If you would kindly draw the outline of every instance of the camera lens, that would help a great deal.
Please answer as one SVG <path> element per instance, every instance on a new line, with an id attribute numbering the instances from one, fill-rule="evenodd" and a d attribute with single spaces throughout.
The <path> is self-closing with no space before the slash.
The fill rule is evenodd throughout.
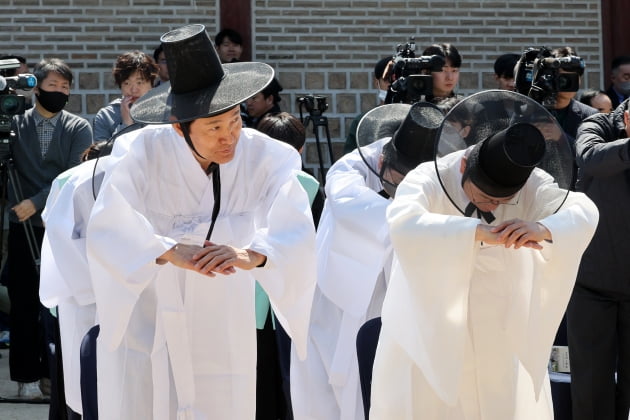
<path id="1" fill-rule="evenodd" d="M 7 115 L 15 115 L 19 114 L 23 112 L 24 106 L 24 98 L 20 96 L 14 95 L 0 95 L 0 113 Z"/>

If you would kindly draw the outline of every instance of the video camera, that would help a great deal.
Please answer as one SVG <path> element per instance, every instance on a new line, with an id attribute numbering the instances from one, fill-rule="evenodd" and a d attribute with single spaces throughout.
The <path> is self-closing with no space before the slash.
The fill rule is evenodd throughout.
<path id="1" fill-rule="evenodd" d="M 313 116 L 317 116 L 321 115 L 328 109 L 327 98 L 322 95 L 306 95 L 297 98 L 300 108 L 300 113 L 302 113 L 302 107 L 304 107 L 309 114 Z"/>
<path id="2" fill-rule="evenodd" d="M 445 64 L 444 58 L 438 55 L 416 57 L 415 52 L 416 46 L 414 37 L 410 37 L 408 42 L 404 44 L 399 44 L 396 49 L 396 53 L 392 58 L 393 64 L 391 80 L 391 84 L 386 98 L 385 103 L 408 103 L 412 104 L 421 100 L 423 96 L 432 95 L 433 89 L 432 77 L 431 72 L 440 72 Z"/>
<path id="3" fill-rule="evenodd" d="M 29 90 L 36 86 L 37 82 L 35 77 L 31 74 L 20 74 L 20 75 L 9 77 L 0 76 L 0 133 L 8 133 L 10 130 L 12 116 L 24 113 L 25 107 L 25 96 L 16 94 L 16 89 L 25 90 Z M 0 71 L 8 69 L 13 69 L 18 68 L 20 64 L 17 59 L 8 59 L 4 60 L 0 60 Z"/>
<path id="4" fill-rule="evenodd" d="M 523 52 L 515 67 L 515 81 L 516 91 L 530 97 L 545 106 L 551 108 L 555 105 L 557 92 L 575 92 L 579 90 L 579 78 L 585 67 L 584 60 L 577 56 L 559 57 L 553 57 L 551 51 L 545 47 L 538 49 L 531 47 Z M 563 74 L 560 69 L 568 72 Z"/>
<path id="5" fill-rule="evenodd" d="M 21 74 L 16 76 L 6 77 L 0 76 L 0 160 L 6 160 L 10 155 L 10 145 L 15 134 L 11 132 L 11 123 L 13 116 L 24 113 L 25 109 L 25 99 L 23 95 L 18 95 L 15 89 L 29 90 L 36 86 L 37 82 L 36 78 L 31 74 Z M 0 60 L 0 71 L 8 69 L 13 69 L 18 68 L 20 64 L 17 59 Z"/>

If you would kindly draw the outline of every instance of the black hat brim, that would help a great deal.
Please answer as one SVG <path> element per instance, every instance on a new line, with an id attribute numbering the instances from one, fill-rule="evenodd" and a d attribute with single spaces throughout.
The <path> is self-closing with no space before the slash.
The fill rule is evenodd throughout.
<path id="1" fill-rule="evenodd" d="M 442 177 L 438 168 L 438 158 L 480 143 L 494 134 L 517 123 L 528 123 L 537 128 L 544 136 L 546 150 L 542 160 L 536 166 L 551 175 L 560 187 L 569 191 L 573 177 L 574 165 L 574 153 L 568 138 L 557 121 L 545 107 L 528 97 L 516 92 L 495 89 L 479 92 L 468 96 L 459 102 L 447 113 L 441 127 L 436 144 L 436 171 L 439 178 Z M 453 128 L 456 124 L 470 126 L 470 133 L 466 138 L 452 137 L 448 128 Z M 440 178 L 440 184 L 451 202 L 457 207 L 455 198 L 459 191 L 451 190 Z M 496 196 L 509 196 L 516 186 L 512 186 Z M 474 166 L 479 146 L 470 151 Z M 461 115 L 472 118 L 464 124 Z"/>
<path id="2" fill-rule="evenodd" d="M 218 85 L 186 93 L 175 94 L 171 92 L 170 84 L 161 85 L 151 90 L 135 102 L 131 109 L 131 116 L 134 121 L 149 124 L 154 124 L 184 122 L 216 115 L 223 113 L 246 100 L 262 90 L 273 80 L 274 74 L 273 68 L 265 63 L 253 62 L 241 62 L 235 63 L 223 64 L 225 74 Z"/>

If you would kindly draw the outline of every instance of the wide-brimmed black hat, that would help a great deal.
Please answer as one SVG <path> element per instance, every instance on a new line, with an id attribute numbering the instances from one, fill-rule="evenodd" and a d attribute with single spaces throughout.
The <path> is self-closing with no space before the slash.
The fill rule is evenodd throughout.
<path id="1" fill-rule="evenodd" d="M 528 123 L 516 123 L 476 144 L 471 151 L 468 157 L 466 167 L 466 174 L 473 183 L 487 195 L 500 198 L 510 196 L 517 193 L 526 182 L 532 171 L 541 161 L 545 153 L 545 140 L 541 132 L 534 126 Z"/>
<path id="2" fill-rule="evenodd" d="M 273 78 L 275 70 L 267 64 L 255 62 L 241 62 L 222 65 L 214 46 L 203 25 L 193 24 L 167 32 L 161 38 L 170 76 L 170 82 L 154 88 L 135 102 L 131 110 L 131 117 L 136 121 L 149 124 L 183 122 L 220 114 L 243 102 L 263 89 Z"/>
<path id="3" fill-rule="evenodd" d="M 368 112 L 360 121 L 357 130 L 357 145 L 360 153 L 361 147 L 386 137 L 391 137 L 389 143 L 395 154 L 393 165 L 395 169 L 404 174 L 421 163 L 433 159 L 435 138 L 444 116 L 442 112 L 433 104 L 425 102 L 418 102 L 412 105 L 399 103 L 382 105 Z M 369 162 L 364 159 L 373 172 L 378 173 L 377 168 L 372 168 Z"/>
<path id="4" fill-rule="evenodd" d="M 472 147 L 470 154 L 479 153 L 482 143 L 511 127 L 523 122 L 534 127 L 538 130 L 534 132 L 525 127 L 537 143 L 541 134 L 545 143 L 543 155 L 535 165 L 553 177 L 558 186 L 569 191 L 573 179 L 574 165 L 574 154 L 569 140 L 556 119 L 544 106 L 525 95 L 507 90 L 486 90 L 466 97 L 457 103 L 445 116 L 436 144 L 436 171 L 444 191 L 452 203 L 464 213 L 460 206 L 467 203 L 458 203 L 457 198 L 462 190 L 460 185 L 447 182 L 438 169 L 439 158 L 448 154 Z M 508 186 L 502 190 L 495 185 L 496 190 L 488 195 L 498 197 L 506 197 L 519 190 L 517 176 L 511 180 L 505 177 L 511 176 L 495 168 L 492 172 L 495 180 L 501 179 Z M 529 138 L 521 135 L 527 144 Z M 485 188 L 490 189 L 488 183 Z"/>

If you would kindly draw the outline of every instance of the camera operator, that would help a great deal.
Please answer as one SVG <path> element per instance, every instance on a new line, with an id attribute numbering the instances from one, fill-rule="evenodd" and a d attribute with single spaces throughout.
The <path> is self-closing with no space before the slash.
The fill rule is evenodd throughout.
<path id="1" fill-rule="evenodd" d="M 391 60 L 385 70 L 383 78 L 391 82 L 390 88 L 385 103 L 394 103 L 398 102 L 409 103 L 418 102 L 421 97 L 427 102 L 437 104 L 446 98 L 457 96 L 454 91 L 459 79 L 459 71 L 462 61 L 461 56 L 455 47 L 450 44 L 434 44 L 424 50 L 420 59 L 422 63 L 419 70 L 413 73 L 403 70 L 404 76 L 419 75 L 431 75 L 430 84 L 419 82 L 419 86 L 403 88 L 401 92 L 397 92 L 396 83 L 399 76 L 397 72 L 396 59 Z M 414 58 L 415 43 L 412 38 L 401 51 L 399 46 L 398 56 L 409 58 Z M 418 91 L 412 94 L 411 90 Z"/>
<path id="2" fill-rule="evenodd" d="M 431 72 L 433 84 L 433 93 L 426 98 L 427 102 L 436 104 L 445 98 L 456 96 L 454 90 L 458 83 L 459 79 L 459 73 L 462 62 L 461 56 L 456 48 L 452 45 L 447 43 L 441 44 L 434 44 L 424 50 L 422 54 L 424 56 L 438 55 L 444 58 L 445 63 L 441 71 L 435 72 Z"/>
<path id="3" fill-rule="evenodd" d="M 570 92 L 560 91 L 556 93 L 556 102 L 551 112 L 558 121 L 564 131 L 568 134 L 573 146 L 577 134 L 577 130 L 583 119 L 597 112 L 597 110 L 574 99 L 576 95 L 577 91 Z M 577 57 L 575 50 L 570 46 L 558 48 L 552 50 L 552 57 L 557 58 L 570 57 L 572 56 Z M 581 79 L 584 72 L 584 68 L 580 66 L 570 70 L 562 68 L 558 68 L 559 74 L 577 73 L 581 85 Z"/>
<path id="4" fill-rule="evenodd" d="M 55 321 L 49 320 L 52 316 L 48 310 L 43 310 L 39 298 L 39 280 L 38 263 L 29 246 L 40 248 L 44 230 L 41 214 L 53 180 L 60 173 L 79 163 L 81 154 L 92 142 L 92 130 L 87 120 L 63 110 L 68 102 L 73 76 L 69 67 L 60 59 L 44 59 L 33 69 L 38 85 L 33 89 L 36 99 L 35 107 L 28 110 L 22 115 L 16 115 L 12 121 L 12 131 L 16 134 L 11 146 L 16 175 L 21 185 L 21 194 L 10 185 L 8 192 L 9 226 L 7 269 L 8 273 L 8 288 L 11 305 L 10 321 L 11 325 L 10 376 L 12 381 L 18 382 L 18 396 L 27 399 L 43 398 L 38 383 L 43 376 L 47 376 L 45 348 L 40 340 L 44 332 L 48 332 L 48 325 L 54 327 Z M 25 232 L 25 223 L 31 223 L 35 238 Z"/>

